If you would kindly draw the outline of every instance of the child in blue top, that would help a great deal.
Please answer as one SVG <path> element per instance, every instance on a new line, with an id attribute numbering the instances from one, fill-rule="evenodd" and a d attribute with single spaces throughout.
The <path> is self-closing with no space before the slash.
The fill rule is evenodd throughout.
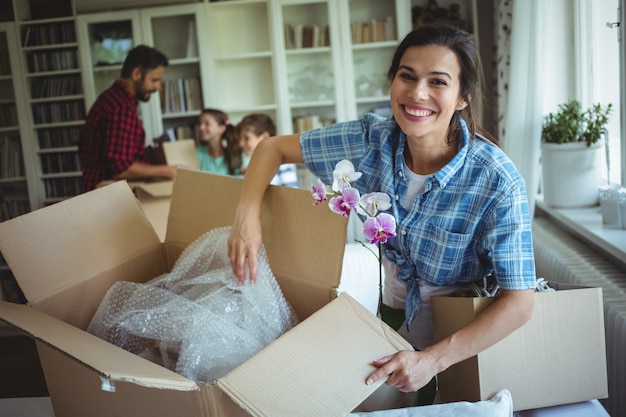
<path id="1" fill-rule="evenodd" d="M 200 166 L 200 170 L 214 173 L 222 175 L 240 175 L 242 162 L 242 157 L 234 127 L 231 123 L 226 114 L 222 110 L 208 108 L 203 110 L 199 117 L 197 154 Z"/>

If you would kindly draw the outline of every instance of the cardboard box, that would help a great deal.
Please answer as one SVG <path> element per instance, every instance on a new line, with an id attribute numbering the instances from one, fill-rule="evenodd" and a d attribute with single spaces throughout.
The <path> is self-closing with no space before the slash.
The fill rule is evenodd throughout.
<path id="1" fill-rule="evenodd" d="M 608 396 L 602 289 L 550 283 L 558 291 L 535 293 L 533 317 L 526 324 L 492 347 L 473 357 L 449 368 L 439 375 L 439 389 L 442 402 L 488 400 L 500 390 L 506 388 L 511 392 L 515 411 L 523 410 L 604 398 Z M 440 340 L 464 326 L 493 302 L 492 298 L 447 297 L 439 296 L 431 298 L 432 303 L 435 340 Z"/>
<path id="2" fill-rule="evenodd" d="M 171 196 L 173 187 L 173 181 L 159 181 L 157 182 L 130 182 L 128 183 L 138 200 L 146 216 L 157 233 L 161 241 L 165 241 Z"/>
<path id="3" fill-rule="evenodd" d="M 192 169 L 200 169 L 199 162 L 196 151 L 195 139 L 180 139 L 176 141 L 163 142 L 162 145 L 164 156 L 166 164 L 189 168 Z"/>
<path id="4" fill-rule="evenodd" d="M 144 182 L 134 181 L 129 183 L 140 203 L 145 213 L 159 236 L 161 241 L 165 240 L 170 201 L 174 181 L 168 180 L 162 181 L 154 181 Z M 161 154 L 162 163 L 178 166 L 183 168 L 199 170 L 200 168 L 196 152 L 196 145 L 194 139 L 182 139 L 175 141 L 165 141 L 157 148 L 156 152 Z"/>
<path id="5" fill-rule="evenodd" d="M 200 169 L 199 162 L 196 151 L 196 144 L 194 139 L 181 139 L 174 141 L 159 141 L 152 146 L 148 147 L 150 163 L 158 165 L 163 164 L 173 165 L 191 169 Z"/>
<path id="6" fill-rule="evenodd" d="M 118 280 L 144 282 L 169 270 L 184 248 L 207 230 L 232 224 L 241 184 L 240 179 L 181 169 L 174 183 L 165 242 L 161 242 L 127 183 L 117 182 L 0 224 L 0 248 L 29 301 L 28 305 L 0 302 L 0 318 L 24 331 L 35 339 L 56 416 L 71 417 L 245 416 L 341 416 L 353 410 L 383 383 L 367 386 L 364 379 L 373 371 L 372 360 L 410 346 L 404 339 L 346 294 L 337 295 L 345 242 L 346 220 L 326 208 L 312 206 L 310 192 L 284 187 L 270 187 L 264 198 L 262 213 L 264 241 L 272 269 L 287 299 L 291 303 L 302 322 L 240 366 L 213 383 L 208 384 L 192 381 L 149 361 L 110 344 L 84 331 L 108 288 Z"/>

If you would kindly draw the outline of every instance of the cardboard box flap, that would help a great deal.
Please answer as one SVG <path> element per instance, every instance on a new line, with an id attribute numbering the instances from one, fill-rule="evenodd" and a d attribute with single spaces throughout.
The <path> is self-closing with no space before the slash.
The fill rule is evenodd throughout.
<path id="1" fill-rule="evenodd" d="M 197 155 L 195 140 L 193 139 L 180 139 L 175 141 L 167 141 L 162 143 L 163 150 L 165 161 L 168 165 L 172 165 L 194 169 L 200 169 L 199 162 Z"/>
<path id="2" fill-rule="evenodd" d="M 32 308 L 28 306 L 6 302 L 0 302 L 0 315 L 2 319 L 25 332 L 35 339 L 71 357 L 78 362 L 96 371 L 103 378 L 103 383 L 110 387 L 118 381 L 130 382 L 141 386 L 182 391 L 199 390 L 198 384 L 163 367 L 124 350 L 64 322 Z"/>
<path id="3" fill-rule="evenodd" d="M 164 197 L 170 197 L 172 193 L 173 181 L 159 181 L 155 182 L 133 182 L 129 184 L 133 190 L 138 189 L 145 193 L 151 197 L 157 198 Z"/>
<path id="4" fill-rule="evenodd" d="M 438 376 L 439 395 L 443 402 L 485 400 L 501 389 L 507 388 L 514 398 L 514 411 L 532 409 L 603 398 L 608 396 L 604 316 L 601 288 L 549 283 L 557 292 L 535 292 L 533 314 L 529 321 L 502 340 L 475 356 L 448 368 Z M 496 297 L 473 298 L 465 297 L 435 296 L 430 299 L 433 312 L 434 338 L 438 341 L 459 330 L 492 304 Z"/>
<path id="5" fill-rule="evenodd" d="M 229 395 L 232 399 L 253 416 L 281 417 L 310 416 L 341 416 L 354 410 L 361 402 L 372 394 L 384 381 L 368 386 L 365 382 L 366 378 L 375 368 L 371 363 L 376 359 L 400 350 L 412 350 L 410 344 L 351 297 L 344 293 L 248 360 L 244 365 L 236 368 L 218 381 L 217 385 Z"/>
<path id="6" fill-rule="evenodd" d="M 81 195 L 0 223 L 0 249 L 30 304 L 36 306 L 52 295 L 91 279 L 115 265 L 119 265 L 121 259 L 137 257 L 160 248 L 159 238 L 142 211 L 133 193 L 125 182 L 117 182 Z"/>
<path id="7" fill-rule="evenodd" d="M 331 287 L 339 287 L 348 219 L 331 212 L 325 204 L 314 207 L 310 192 L 281 186 L 270 186 L 264 197 L 262 215 L 263 238 L 273 272 L 279 281 L 287 275 L 291 278 L 316 282 Z M 205 232 L 214 228 L 232 225 L 242 183 L 241 179 L 188 170 L 179 169 L 174 185 L 170 209 L 166 241 L 170 245 L 184 248 Z M 329 240 L 328 236 L 340 236 Z"/>

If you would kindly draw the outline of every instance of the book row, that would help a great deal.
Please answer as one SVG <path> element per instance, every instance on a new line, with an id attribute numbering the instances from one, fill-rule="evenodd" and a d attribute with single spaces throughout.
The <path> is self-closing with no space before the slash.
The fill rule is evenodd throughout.
<path id="1" fill-rule="evenodd" d="M 335 119 L 323 119 L 318 115 L 306 115 L 300 116 L 293 117 L 293 128 L 295 133 L 299 133 L 307 130 L 311 130 L 317 128 L 329 125 L 335 123 Z"/>
<path id="2" fill-rule="evenodd" d="M 30 205 L 28 200 L 20 199 L 12 200 L 14 199 L 5 199 L 3 198 L 0 204 L 0 221 L 4 221 L 18 216 L 26 213 L 30 211 Z"/>
<path id="3" fill-rule="evenodd" d="M 165 133 L 167 136 L 169 141 L 174 141 L 184 139 L 194 139 L 198 137 L 197 130 L 197 124 L 190 124 L 186 125 L 182 124 L 171 128 L 166 129 Z"/>
<path id="4" fill-rule="evenodd" d="M 34 52 L 27 54 L 27 65 L 29 73 L 35 73 L 51 71 L 56 71 L 78 69 L 79 65 L 77 51 L 74 49 L 69 49 L 67 50 L 45 51 Z"/>
<path id="5" fill-rule="evenodd" d="M 80 135 L 81 128 L 77 126 L 72 126 L 70 127 L 52 128 L 40 129 L 37 134 L 38 136 L 39 149 L 45 149 L 77 146 Z"/>
<path id="6" fill-rule="evenodd" d="M 384 20 L 373 19 L 367 22 L 361 21 L 355 21 L 351 22 L 351 36 L 353 44 L 357 44 L 375 42 L 380 42 L 396 40 L 396 28 L 395 19 L 392 17 L 388 17 Z"/>
<path id="7" fill-rule="evenodd" d="M 3 76 L 11 75 L 10 59 L 9 56 L 8 51 L 0 51 L 0 75 L 5 75 Z"/>
<path id="8" fill-rule="evenodd" d="M 82 177 L 74 177 L 70 178 L 62 178 L 46 179 L 44 180 L 46 197 L 50 199 L 64 198 L 73 196 L 83 192 Z"/>
<path id="9" fill-rule="evenodd" d="M 202 105 L 200 80 L 197 78 L 181 78 L 174 80 L 166 80 L 163 84 L 163 94 L 161 94 L 161 105 L 163 113 L 175 113 L 201 110 Z"/>
<path id="10" fill-rule="evenodd" d="M 14 103 L 4 103 L 0 105 L 0 127 L 13 127 L 18 125 L 18 120 L 16 107 Z"/>
<path id="11" fill-rule="evenodd" d="M 80 100 L 71 100 L 73 101 L 61 102 L 41 103 L 33 104 L 33 116 L 35 124 L 42 124 L 55 123 L 84 120 L 85 118 L 84 103 Z"/>
<path id="12" fill-rule="evenodd" d="M 10 136 L 6 137 L 0 138 L 0 178 L 5 179 L 9 178 L 24 177 L 25 175 L 24 166 L 22 158 L 21 145 L 20 136 Z"/>
<path id="13" fill-rule="evenodd" d="M 30 84 L 31 97 L 32 99 L 71 95 L 78 95 L 82 94 L 82 84 L 80 75 L 70 75 L 68 76 L 48 77 L 32 78 Z"/>
<path id="14" fill-rule="evenodd" d="M 75 172 L 80 171 L 80 166 L 78 154 L 73 152 L 69 153 L 65 152 L 63 153 L 58 153 L 44 154 L 40 155 L 42 171 L 45 174 L 58 173 Z"/>
<path id="15" fill-rule="evenodd" d="M 319 47 L 330 46 L 330 40 L 329 27 L 326 25 L 309 25 L 299 24 L 295 25 L 287 24 L 284 26 L 285 42 L 286 49 L 293 49 Z"/>
<path id="16" fill-rule="evenodd" d="M 61 44 L 68 43 L 75 43 L 77 40 L 73 22 L 62 23 L 41 25 L 31 25 L 22 29 L 22 47 L 30 47 Z"/>

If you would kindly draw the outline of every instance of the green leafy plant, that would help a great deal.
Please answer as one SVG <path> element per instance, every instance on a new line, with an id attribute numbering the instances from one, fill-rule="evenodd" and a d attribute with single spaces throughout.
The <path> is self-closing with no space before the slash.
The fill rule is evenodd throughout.
<path id="1" fill-rule="evenodd" d="M 614 106 L 610 103 L 604 106 L 600 104 L 595 104 L 584 111 L 578 100 L 574 99 L 560 105 L 557 112 L 548 114 L 544 117 L 542 133 L 541 137 L 543 142 L 550 143 L 586 142 L 588 148 L 600 140 L 601 136 L 605 129 Z"/>

